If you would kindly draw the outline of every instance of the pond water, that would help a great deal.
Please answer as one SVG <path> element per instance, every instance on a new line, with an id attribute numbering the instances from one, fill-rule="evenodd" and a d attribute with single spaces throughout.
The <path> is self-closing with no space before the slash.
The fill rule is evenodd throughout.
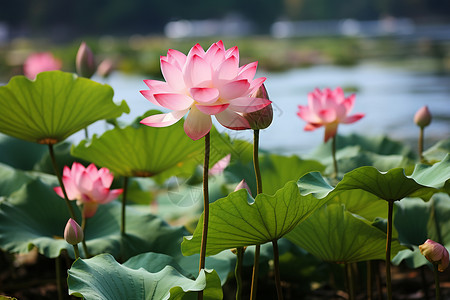
<path id="1" fill-rule="evenodd" d="M 440 76 L 373 64 L 362 64 L 355 67 L 347 68 L 332 66 L 318 66 L 305 69 L 298 69 L 280 73 L 266 73 L 257 75 L 267 77 L 266 86 L 274 106 L 274 120 L 270 127 L 261 131 L 260 144 L 262 148 L 286 154 L 295 153 L 300 154 L 309 152 L 323 141 L 324 131 L 323 127 L 311 133 L 303 131 L 305 122 L 297 117 L 297 105 L 307 105 L 307 93 L 316 88 L 350 87 L 356 89 L 356 100 L 353 112 L 366 113 L 365 117 L 356 123 L 339 125 L 339 133 L 343 134 L 356 133 L 373 136 L 386 135 L 394 139 L 413 142 L 417 139 L 419 129 L 413 122 L 414 113 L 424 105 L 428 105 L 433 117 L 433 123 L 425 129 L 426 147 L 436 141 L 450 136 L 450 76 Z M 144 76 L 115 73 L 106 81 L 115 89 L 115 102 L 125 99 L 130 107 L 132 113 L 120 117 L 121 121 L 129 122 L 149 109 L 160 109 L 145 99 L 138 91 L 146 88 L 143 79 L 150 79 Z M 217 125 L 218 131 L 224 131 L 236 138 L 252 141 L 252 131 L 232 131 Z M 90 132 L 103 132 L 105 125 L 95 124 L 89 127 Z M 83 133 L 78 133 L 70 139 L 77 141 L 83 138 Z"/>

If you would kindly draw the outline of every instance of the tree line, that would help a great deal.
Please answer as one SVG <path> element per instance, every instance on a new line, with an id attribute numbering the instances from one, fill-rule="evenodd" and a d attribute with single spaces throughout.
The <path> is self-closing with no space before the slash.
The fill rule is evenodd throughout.
<path id="1" fill-rule="evenodd" d="M 224 1 L 192 0 L 128 0 L 84 0 L 72 1 L 50 0 L 5 0 L 0 10 L 0 22 L 6 23 L 10 28 L 32 34 L 47 33 L 51 30 L 64 32 L 77 35 L 92 34 L 160 33 L 167 22 L 182 19 L 205 19 L 222 18 L 231 14 L 236 14 L 254 23 L 261 32 L 266 32 L 272 23 L 278 19 L 293 20 L 311 20 L 353 18 L 359 20 L 377 19 L 384 16 L 403 17 L 409 17 L 420 21 L 434 19 L 450 18 L 450 1 L 446 0 L 344 0 L 340 1 L 332 0 L 228 0 Z"/>

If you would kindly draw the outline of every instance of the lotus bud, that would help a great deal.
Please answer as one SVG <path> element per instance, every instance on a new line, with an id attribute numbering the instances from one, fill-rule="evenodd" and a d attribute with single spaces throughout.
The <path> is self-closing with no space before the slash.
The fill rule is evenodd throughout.
<path id="1" fill-rule="evenodd" d="M 72 245 L 76 245 L 82 241 L 84 237 L 83 231 L 76 221 L 71 218 L 70 218 L 66 225 L 64 232 L 64 238 L 68 243 Z"/>
<path id="2" fill-rule="evenodd" d="M 246 189 L 251 196 L 251 191 L 249 187 L 245 181 L 246 180 L 242 180 L 236 187 L 234 191 L 237 191 L 241 189 Z"/>
<path id="3" fill-rule="evenodd" d="M 96 67 L 93 53 L 90 48 L 89 48 L 85 42 L 82 42 L 77 53 L 76 60 L 76 68 L 78 75 L 88 78 L 92 77 L 96 70 Z"/>
<path id="4" fill-rule="evenodd" d="M 262 109 L 254 112 L 248 113 L 243 114 L 244 118 L 249 122 L 250 128 L 254 130 L 263 129 L 267 128 L 271 124 L 273 117 L 273 109 L 271 103 Z M 269 99 L 267 91 L 264 84 L 262 84 L 259 89 L 252 94 L 251 97 Z"/>
<path id="5" fill-rule="evenodd" d="M 434 264 L 438 264 L 438 269 L 441 273 L 442 272 L 448 267 L 449 263 L 449 253 L 445 247 L 440 244 L 429 239 L 427 239 L 424 244 L 420 245 L 419 248 L 420 252 L 425 256 L 427 260 Z"/>
<path id="6" fill-rule="evenodd" d="M 110 75 L 114 68 L 114 64 L 112 60 L 110 59 L 105 59 L 98 65 L 97 72 L 98 75 L 104 78 L 106 78 Z"/>
<path id="7" fill-rule="evenodd" d="M 427 126 L 431 123 L 432 117 L 427 106 L 423 106 L 423 107 L 419 109 L 416 113 L 414 117 L 414 121 L 419 127 L 423 128 Z"/>

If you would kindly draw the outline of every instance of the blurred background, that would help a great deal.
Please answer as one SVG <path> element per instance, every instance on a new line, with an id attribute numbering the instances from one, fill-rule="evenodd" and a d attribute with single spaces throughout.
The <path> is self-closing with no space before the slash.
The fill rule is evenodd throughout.
<path id="1" fill-rule="evenodd" d="M 354 132 L 375 135 L 386 134 L 414 145 L 418 132 L 412 121 L 415 112 L 423 105 L 428 105 L 433 116 L 433 121 L 426 134 L 426 142 L 428 146 L 440 139 L 450 136 L 450 0 L 349 0 L 345 1 L 325 0 L 229 0 L 225 1 L 183 0 L 150 1 L 90 0 L 67 1 L 51 0 L 16 0 L 3 2 L 0 12 L 0 84 L 6 84 L 11 76 L 22 74 L 24 61 L 31 53 L 49 51 L 62 61 L 64 71 L 75 72 L 75 56 L 81 42 L 85 40 L 95 54 L 98 61 L 108 58 L 114 61 L 114 72 L 106 79 L 93 77 L 94 80 L 105 81 L 114 88 L 117 100 L 126 99 L 131 109 L 131 114 L 122 118 L 126 122 L 154 107 L 140 95 L 139 90 L 146 88 L 142 79 L 160 78 L 159 57 L 172 47 L 185 53 L 198 41 L 205 49 L 212 43 L 222 39 L 227 48 L 238 45 L 241 56 L 241 64 L 259 60 L 259 75 L 267 77 L 266 85 L 274 105 L 275 113 L 273 125 L 262 133 L 261 145 L 268 149 L 288 153 L 304 153 L 323 140 L 323 130 L 305 133 L 303 129 L 304 122 L 296 117 L 297 105 L 306 105 L 307 93 L 317 88 L 342 86 L 347 93 L 357 93 L 355 112 L 364 112 L 367 116 L 356 124 L 340 126 L 340 133 Z M 251 139 L 245 132 L 233 132 L 237 138 Z"/>

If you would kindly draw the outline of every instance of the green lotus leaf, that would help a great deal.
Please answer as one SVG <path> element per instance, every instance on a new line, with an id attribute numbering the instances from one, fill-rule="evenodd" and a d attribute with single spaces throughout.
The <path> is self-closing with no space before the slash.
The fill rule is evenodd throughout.
<path id="1" fill-rule="evenodd" d="M 260 194 L 253 200 L 246 190 L 240 190 L 232 193 L 225 197 L 210 204 L 210 209 L 207 244 L 207 255 L 213 255 L 227 249 L 246 246 L 263 244 L 280 238 L 309 216 L 313 211 L 325 203 L 325 199 L 317 199 L 310 195 L 306 196 L 301 196 L 295 182 L 290 181 L 274 195 Z M 182 245 L 182 251 L 184 255 L 191 255 L 199 252 L 201 240 L 203 216 L 202 215 L 192 237 L 184 238 Z"/>
<path id="2" fill-rule="evenodd" d="M 432 196 L 431 201 L 425 202 L 417 198 L 407 198 L 400 201 L 394 217 L 394 224 L 398 231 L 399 239 L 402 243 L 410 246 L 413 250 L 402 250 L 393 260 L 393 264 L 399 264 L 403 261 L 413 269 L 429 263 L 419 251 L 418 246 L 424 243 L 428 239 L 438 242 L 450 249 L 450 220 L 448 217 L 450 214 L 450 195 L 443 193 L 438 193 Z"/>
<path id="3" fill-rule="evenodd" d="M 110 169 L 114 174 L 123 176 L 134 177 L 148 177 L 158 175 L 164 173 L 170 173 L 166 177 L 183 173 L 190 174 L 195 166 L 202 163 L 197 160 L 199 154 L 203 153 L 204 143 L 201 141 L 194 141 L 185 134 L 183 128 L 183 122 L 179 122 L 171 126 L 161 128 L 157 128 L 141 125 L 136 127 L 133 125 L 122 128 L 117 127 L 102 134 L 100 137 L 94 136 L 90 142 L 83 141 L 77 146 L 72 148 L 72 155 L 92 162 L 99 166 L 106 167 Z M 187 169 L 182 167 L 187 165 Z M 153 111 L 150 113 L 157 113 Z"/>
<path id="4" fill-rule="evenodd" d="M 442 161 L 439 162 L 432 165 L 422 164 L 418 164 L 414 170 L 413 174 L 411 176 L 417 183 L 431 187 L 436 188 L 442 188 L 444 184 L 450 177 L 450 154 L 447 154 Z"/>
<path id="5" fill-rule="evenodd" d="M 346 210 L 344 205 L 333 203 L 328 203 L 318 209 L 308 218 L 286 235 L 286 238 L 315 256 L 325 261 L 340 263 L 348 263 L 385 258 L 386 233 L 372 225 L 369 221 L 355 216 Z M 406 248 L 399 244 L 398 240 L 393 240 L 392 245 L 392 257 L 399 251 Z"/>
<path id="6" fill-rule="evenodd" d="M 161 270 L 153 273 L 147 269 L 153 269 L 152 265 L 157 264 L 157 269 L 161 268 L 159 262 L 154 260 L 149 261 L 148 255 L 141 255 L 134 258 L 132 263 L 125 263 L 122 265 L 116 262 L 112 256 L 108 254 L 102 254 L 89 259 L 80 259 L 76 260 L 68 272 L 69 294 L 90 299 L 108 299 L 112 300 L 133 299 L 197 299 L 197 291 L 204 291 L 204 299 L 222 299 L 223 295 L 219 277 L 215 271 L 206 271 L 202 270 L 196 279 L 187 278 L 175 268 L 172 266 L 166 266 Z"/>
<path id="7" fill-rule="evenodd" d="M 427 150 L 423 152 L 423 156 L 429 161 L 434 161 L 434 162 L 443 160 L 450 152 L 450 138 L 446 138 L 448 139 L 441 140 Z"/>
<path id="8" fill-rule="evenodd" d="M 412 176 L 406 176 L 404 169 L 400 168 L 392 169 L 385 173 L 379 172 L 375 167 L 361 167 L 346 174 L 341 182 L 336 186 L 336 190 L 344 190 L 361 189 L 373 194 L 382 199 L 389 201 L 393 201 L 400 200 L 409 196 L 420 196 L 427 200 L 435 193 L 439 191 L 438 189 L 443 187 L 450 177 L 450 154 L 444 160 L 431 166 L 420 164 L 416 166 Z"/>
<path id="9" fill-rule="evenodd" d="M 56 177 L 46 174 L 35 172 L 28 172 L 15 169 L 7 165 L 0 163 L 0 196 L 10 196 L 14 192 L 23 186 L 23 185 L 32 181 L 39 177 L 41 180 L 51 184 L 56 184 Z"/>
<path id="10" fill-rule="evenodd" d="M 419 184 L 411 178 L 407 177 L 404 172 L 404 169 L 400 168 L 392 169 L 385 173 L 381 173 L 375 167 L 361 167 L 346 174 L 343 179 L 338 185 L 336 189 L 344 190 L 361 189 L 373 194 L 382 199 L 390 201 L 400 200 L 423 188 L 427 188 L 424 186 Z"/>
<path id="11" fill-rule="evenodd" d="M 309 172 L 316 171 L 323 171 L 325 167 L 315 160 L 304 160 L 296 156 L 283 156 L 275 154 L 267 154 L 265 153 L 260 155 L 260 165 L 262 180 L 263 192 L 272 195 L 278 190 L 283 187 L 286 182 L 294 180 L 297 181 L 300 177 Z M 227 167 L 227 172 L 231 174 L 234 182 L 238 182 L 244 179 L 251 189 L 253 194 L 256 195 L 256 182 L 253 162 L 243 163 L 239 161 Z"/>
<path id="12" fill-rule="evenodd" d="M 359 167 L 364 166 L 372 166 L 381 171 L 387 171 L 392 168 L 401 167 L 405 167 L 412 163 L 416 157 L 413 151 L 402 143 L 391 140 L 385 136 L 373 137 L 369 137 L 356 134 L 352 134 L 347 136 L 338 135 L 336 142 L 336 156 L 339 168 L 339 172 L 343 174 Z M 326 166 L 328 166 L 325 172 L 329 173 L 333 172 L 333 168 L 330 141 L 321 145 L 314 151 L 310 157 L 318 160 Z"/>
<path id="13" fill-rule="evenodd" d="M 64 248 L 73 258 L 73 247 L 63 240 L 64 229 L 69 217 L 68 209 L 63 199 L 56 195 L 51 186 L 57 186 L 55 177 L 54 184 L 43 183 L 40 179 L 34 179 L 0 203 L 0 248 L 13 253 L 27 253 L 32 247 L 37 247 L 40 253 L 50 258 L 56 258 Z M 124 259 L 140 253 L 151 251 L 176 255 L 180 255 L 179 245 L 186 232 L 182 227 L 170 227 L 164 221 L 148 212 L 148 207 L 142 208 L 132 206 L 127 207 L 126 214 L 127 221 L 126 228 L 127 233 L 123 238 L 120 232 L 120 225 L 121 205 L 117 200 L 100 206 L 95 216 L 87 220 L 85 236 L 90 255 L 107 252 L 117 257 Z M 83 249 L 79 250 L 84 258 Z M 80 220 L 79 213 L 76 219 Z"/>
<path id="14" fill-rule="evenodd" d="M 48 153 L 48 146 L 38 144 L 26 141 L 8 136 L 0 133 L 0 162 L 11 166 L 18 169 L 25 170 L 32 170 L 34 166 L 42 157 L 46 153 Z"/>
<path id="15" fill-rule="evenodd" d="M 326 197 L 328 203 L 344 204 L 347 211 L 360 216 L 372 222 L 377 218 L 387 218 L 387 211 L 386 202 L 375 195 L 361 189 L 343 190 L 339 190 L 339 186 L 335 189 L 323 178 L 321 174 L 317 172 L 312 172 L 303 176 L 298 182 L 299 189 L 302 195 L 306 195 L 311 194 L 315 197 L 321 199 Z"/>
<path id="16" fill-rule="evenodd" d="M 38 74 L 35 80 L 30 80 L 23 76 L 14 76 L 7 85 L 0 87 L 0 132 L 21 139 L 42 144 L 55 144 L 65 139 L 74 133 L 99 120 L 118 117 L 124 112 L 128 113 L 129 109 L 124 100 L 119 106 L 113 103 L 113 91 L 110 86 L 101 84 L 85 78 L 78 77 L 74 74 L 57 71 L 51 71 Z"/>

